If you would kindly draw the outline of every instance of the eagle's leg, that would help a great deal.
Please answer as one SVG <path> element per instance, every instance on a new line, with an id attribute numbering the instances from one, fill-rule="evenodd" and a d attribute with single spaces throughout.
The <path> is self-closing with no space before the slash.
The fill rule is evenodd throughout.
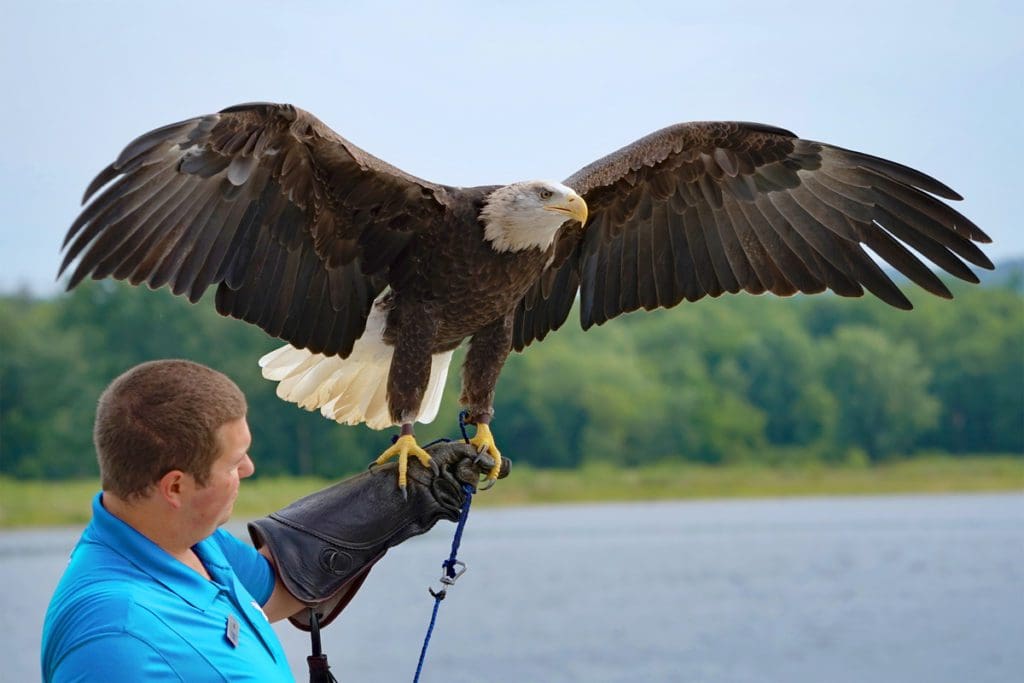
<path id="1" fill-rule="evenodd" d="M 402 425 L 400 435 L 393 445 L 384 451 L 374 462 L 379 465 L 396 456 L 398 461 L 398 486 L 406 496 L 408 460 L 410 455 L 416 457 L 423 466 L 437 470 L 437 466 L 426 451 L 420 447 L 415 438 L 413 428 L 430 379 L 432 343 L 435 322 L 429 311 L 423 306 L 396 306 L 388 314 L 388 329 L 415 330 L 414 334 L 399 334 L 394 342 L 394 350 L 387 383 L 388 410 L 393 423 Z"/>
<path id="2" fill-rule="evenodd" d="M 493 460 L 493 465 L 486 475 L 484 483 L 479 487 L 483 490 L 489 489 L 497 479 L 501 468 L 501 455 L 499 450 L 496 445 L 488 423 L 478 421 L 475 435 L 470 440 L 470 444 L 474 446 L 479 454 L 489 454 Z"/>
<path id="3" fill-rule="evenodd" d="M 412 423 L 404 423 L 401 429 L 401 434 L 393 445 L 387 449 L 374 461 L 374 466 L 383 464 L 393 457 L 397 456 L 398 468 L 398 485 L 401 491 L 406 495 L 408 460 L 410 455 L 416 457 L 424 467 L 434 468 L 436 474 L 437 466 L 426 451 L 418 445 L 414 436 Z"/>
<path id="4" fill-rule="evenodd" d="M 511 349 L 513 316 L 509 315 L 484 328 L 475 334 L 470 343 L 463 369 L 463 387 L 460 402 L 467 410 L 466 423 L 476 424 L 476 433 L 470 441 L 480 454 L 487 453 L 493 458 L 493 466 L 487 474 L 481 489 L 490 488 L 497 479 L 501 468 L 501 453 L 497 447 L 489 426 L 493 415 L 493 403 L 497 379 Z"/>

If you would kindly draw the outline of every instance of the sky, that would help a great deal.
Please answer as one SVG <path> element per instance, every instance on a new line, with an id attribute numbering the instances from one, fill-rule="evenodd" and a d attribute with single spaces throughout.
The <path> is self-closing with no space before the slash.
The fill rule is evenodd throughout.
<path id="1" fill-rule="evenodd" d="M 251 100 L 287 101 L 311 112 L 361 148 L 419 177 L 452 185 L 496 184 L 528 179 L 564 179 L 582 166 L 660 127 L 688 120 L 746 120 L 778 125 L 810 138 L 889 158 L 934 175 L 966 197 L 958 207 L 995 239 L 985 250 L 994 261 L 1024 255 L 1024 239 L 1011 198 L 1020 196 L 1024 65 L 1024 2 L 807 2 L 724 0 L 653 2 L 429 2 L 109 1 L 71 2 L 7 0 L 0 35 L 0 131 L 0 293 L 27 288 L 37 294 L 53 293 L 62 237 L 78 212 L 84 187 L 135 136 L 161 125 Z"/>

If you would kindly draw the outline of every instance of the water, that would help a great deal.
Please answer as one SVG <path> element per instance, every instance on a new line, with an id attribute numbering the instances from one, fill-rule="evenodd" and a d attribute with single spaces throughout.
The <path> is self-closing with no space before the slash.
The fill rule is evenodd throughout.
<path id="1" fill-rule="evenodd" d="M 904 497 L 806 499 L 545 507 L 475 511 L 470 518 L 460 554 L 470 568 L 442 604 L 422 681 L 568 681 L 887 682 L 1013 682 L 1024 680 L 1024 495 L 972 495 Z M 453 527 L 447 524 L 390 552 L 372 573 L 355 601 L 324 633 L 324 648 L 340 681 L 411 681 L 433 602 L 425 588 L 437 584 L 441 561 L 447 556 Z M 45 607 L 79 529 L 0 532 L 1 681 L 37 681 L 39 633 Z M 299 679 L 304 681 L 308 635 L 280 623 L 277 628 Z"/>

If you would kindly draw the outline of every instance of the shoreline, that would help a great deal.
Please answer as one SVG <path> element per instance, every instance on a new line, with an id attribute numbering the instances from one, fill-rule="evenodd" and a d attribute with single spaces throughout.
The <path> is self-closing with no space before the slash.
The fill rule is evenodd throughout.
<path id="1" fill-rule="evenodd" d="M 512 476 L 473 498 L 479 508 L 561 504 L 691 500 L 1005 492 L 1024 492 L 1024 457 L 1004 455 L 958 457 L 930 455 L 874 465 L 824 465 L 815 463 L 769 466 L 754 464 L 706 465 L 672 462 L 629 468 L 598 463 L 571 470 L 541 469 L 514 464 Z M 99 488 L 98 479 L 63 481 L 20 481 L 0 476 L 0 528 L 7 529 L 79 525 L 89 522 L 91 498 Z M 248 519 L 263 516 L 332 483 L 329 479 L 306 477 L 263 477 L 243 482 L 233 517 Z"/>

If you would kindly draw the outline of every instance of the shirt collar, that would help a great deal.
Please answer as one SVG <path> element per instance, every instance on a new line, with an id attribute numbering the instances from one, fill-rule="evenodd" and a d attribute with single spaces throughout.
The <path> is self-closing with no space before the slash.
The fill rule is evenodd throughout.
<path id="1" fill-rule="evenodd" d="M 220 588 L 169 554 L 155 543 L 128 524 L 108 511 L 102 504 L 102 491 L 94 497 L 92 504 L 93 519 L 83 535 L 83 541 L 97 543 L 107 546 L 139 570 L 145 573 L 190 604 L 204 611 L 211 607 L 220 592 Z M 222 582 L 227 563 L 223 555 L 210 539 L 205 539 L 193 547 L 214 579 Z"/>

